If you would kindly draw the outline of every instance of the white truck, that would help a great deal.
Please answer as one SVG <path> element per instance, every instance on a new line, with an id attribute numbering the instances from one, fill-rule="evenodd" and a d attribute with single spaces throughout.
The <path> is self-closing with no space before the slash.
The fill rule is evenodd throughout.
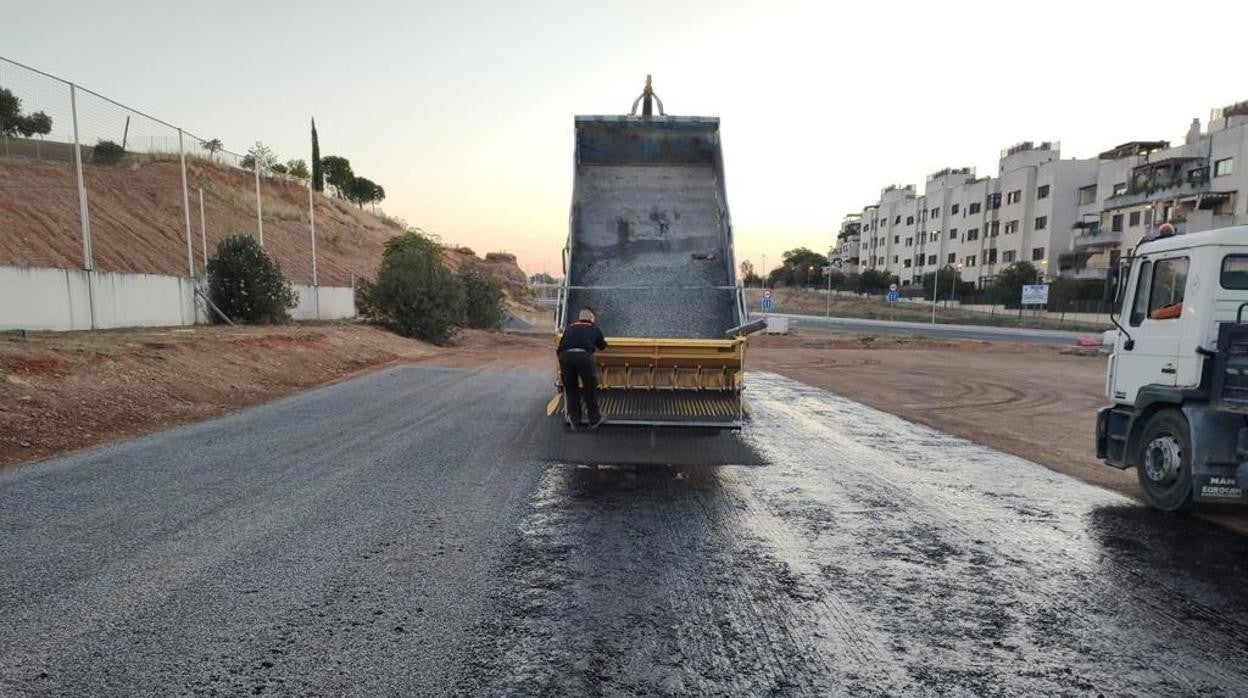
<path id="1" fill-rule="evenodd" d="M 1112 404 L 1098 411 L 1096 426 L 1096 454 L 1108 465 L 1122 469 L 1134 466 L 1148 505 L 1171 512 L 1204 502 L 1248 503 L 1248 301 L 1248 225 L 1144 241 L 1129 253 L 1109 275 L 1106 292 L 1117 300 L 1117 334 L 1107 370 L 1106 393 Z"/>

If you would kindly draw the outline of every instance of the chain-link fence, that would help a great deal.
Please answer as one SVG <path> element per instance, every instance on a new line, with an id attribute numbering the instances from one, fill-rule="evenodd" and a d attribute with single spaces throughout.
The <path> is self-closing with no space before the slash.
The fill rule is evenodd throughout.
<path id="1" fill-rule="evenodd" d="M 225 149 L 218 139 L 201 136 L 59 78 L 0 57 L 0 265 L 9 265 L 204 277 L 207 260 L 224 237 L 237 233 L 255 234 L 292 282 L 317 286 L 312 198 L 306 180 L 276 173 L 255 158 Z M 348 284 L 347 273 L 340 272 L 329 283 Z M 342 202 L 321 201 L 332 210 Z"/>

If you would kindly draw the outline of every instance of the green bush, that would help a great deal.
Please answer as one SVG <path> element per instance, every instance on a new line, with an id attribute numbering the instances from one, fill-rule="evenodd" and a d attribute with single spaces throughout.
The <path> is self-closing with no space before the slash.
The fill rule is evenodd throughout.
<path id="1" fill-rule="evenodd" d="M 113 165 L 119 162 L 126 152 L 122 146 L 114 142 L 107 140 L 99 140 L 93 150 L 93 162 L 97 164 L 106 165 Z"/>
<path id="2" fill-rule="evenodd" d="M 444 265 L 442 247 L 432 240 L 413 231 L 389 239 L 386 244 L 376 282 L 368 286 L 365 295 L 374 318 L 400 334 L 439 344 L 449 343 L 464 317 L 464 284 Z"/>
<path id="3" fill-rule="evenodd" d="M 210 297 L 213 303 L 234 322 L 257 324 L 283 322 L 289 319 L 288 310 L 296 305 L 297 297 L 290 285 L 283 278 L 279 264 L 268 256 L 252 235 L 236 234 L 225 239 L 218 245 L 215 256 L 209 259 L 207 264 Z"/>
<path id="4" fill-rule="evenodd" d="M 483 329 L 496 329 L 501 327 L 504 315 L 503 300 L 504 296 L 501 284 L 497 279 L 477 269 L 469 268 L 459 276 L 464 289 L 465 315 L 464 319 L 467 327 Z"/>

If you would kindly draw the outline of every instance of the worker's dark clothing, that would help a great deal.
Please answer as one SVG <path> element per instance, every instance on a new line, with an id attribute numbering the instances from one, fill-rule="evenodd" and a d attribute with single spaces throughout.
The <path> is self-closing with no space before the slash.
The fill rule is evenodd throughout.
<path id="1" fill-rule="evenodd" d="M 588 321 L 578 321 L 570 325 L 562 337 L 557 350 L 569 420 L 575 425 L 580 423 L 583 400 L 591 425 L 601 418 L 596 396 L 597 379 L 595 362 L 593 356 L 595 350 L 605 349 L 607 345 L 601 330 L 593 323 Z"/>

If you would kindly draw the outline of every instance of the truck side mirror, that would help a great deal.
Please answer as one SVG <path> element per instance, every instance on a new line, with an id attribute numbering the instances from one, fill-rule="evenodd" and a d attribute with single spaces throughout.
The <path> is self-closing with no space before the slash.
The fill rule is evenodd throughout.
<path id="1" fill-rule="evenodd" d="M 1116 265 L 1109 268 L 1106 275 L 1103 292 L 1103 302 L 1108 303 L 1113 303 L 1117 296 L 1119 277 L 1119 267 Z"/>

